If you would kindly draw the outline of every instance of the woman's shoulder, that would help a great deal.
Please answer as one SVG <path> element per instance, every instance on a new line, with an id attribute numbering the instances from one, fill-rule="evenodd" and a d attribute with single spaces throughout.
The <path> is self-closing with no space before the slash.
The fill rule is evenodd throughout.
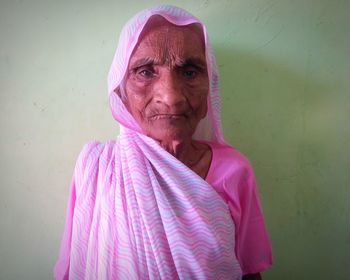
<path id="1" fill-rule="evenodd" d="M 216 165 L 226 166 L 226 170 L 229 166 L 231 170 L 233 167 L 240 168 L 246 168 L 251 169 L 251 164 L 248 158 L 240 151 L 234 147 L 228 144 L 223 144 L 211 142 L 207 142 L 207 144 L 211 147 L 212 151 L 212 162 Z"/>
<path id="2" fill-rule="evenodd" d="M 95 172 L 99 168 L 101 164 L 105 164 L 109 162 L 114 159 L 113 154 L 114 154 L 115 140 L 112 140 L 104 142 L 93 140 L 84 144 L 80 152 L 76 162 L 75 169 L 75 174 L 80 173 L 91 173 Z"/>
<path id="3" fill-rule="evenodd" d="M 84 144 L 82 148 L 78 157 L 78 161 L 79 161 L 86 164 L 87 161 L 89 161 L 100 158 L 102 156 L 110 155 L 110 150 L 111 152 L 114 148 L 115 144 L 115 140 L 110 140 L 105 142 L 101 142 L 96 140 L 91 140 Z"/>
<path id="4" fill-rule="evenodd" d="M 234 147 L 225 143 L 226 144 L 222 144 L 209 142 L 207 144 L 211 147 L 212 151 L 212 159 L 211 163 L 206 179 L 206 181 L 217 187 L 219 191 L 222 189 L 224 184 L 228 182 L 231 187 L 250 178 L 254 176 L 254 172 L 250 162 L 246 156 Z"/>

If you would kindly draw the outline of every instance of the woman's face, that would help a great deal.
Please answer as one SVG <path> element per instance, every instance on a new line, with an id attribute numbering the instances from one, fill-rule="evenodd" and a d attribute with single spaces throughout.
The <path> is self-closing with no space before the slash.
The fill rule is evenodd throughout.
<path id="1" fill-rule="evenodd" d="M 146 135 L 158 141 L 180 141 L 191 138 L 199 122 L 207 114 L 207 98 L 209 86 L 203 36 L 200 31 L 193 26 L 182 27 L 173 25 L 162 19 L 155 24 L 149 24 L 143 32 L 129 62 L 125 83 L 126 100 L 124 102 Z"/>

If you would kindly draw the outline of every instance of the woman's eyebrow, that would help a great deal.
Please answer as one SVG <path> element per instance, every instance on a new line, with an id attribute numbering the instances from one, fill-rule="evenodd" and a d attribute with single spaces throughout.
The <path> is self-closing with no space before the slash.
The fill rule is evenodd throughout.
<path id="1" fill-rule="evenodd" d="M 206 69 L 206 61 L 201 58 L 197 57 L 189 57 L 182 61 L 176 66 L 181 67 L 191 66 L 203 69 Z"/>
<path id="2" fill-rule="evenodd" d="M 188 57 L 175 63 L 176 67 L 181 68 L 190 66 L 205 70 L 206 68 L 206 61 L 199 57 Z M 130 69 L 136 69 L 143 66 L 157 65 L 161 64 L 161 62 L 154 58 L 150 57 L 146 57 L 138 59 L 130 65 Z"/>
<path id="3" fill-rule="evenodd" d="M 140 68 L 138 67 L 149 65 L 155 65 L 159 63 L 153 58 L 149 57 L 144 57 L 146 58 L 142 58 L 137 60 L 131 64 L 130 68 L 133 69 Z"/>

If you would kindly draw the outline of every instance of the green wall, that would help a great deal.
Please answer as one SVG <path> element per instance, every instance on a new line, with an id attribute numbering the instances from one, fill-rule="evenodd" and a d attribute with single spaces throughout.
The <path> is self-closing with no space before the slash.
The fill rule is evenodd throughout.
<path id="1" fill-rule="evenodd" d="M 231 1 L 236 3 L 220 11 L 232 10 L 232 14 L 219 17 L 221 13 L 211 14 L 208 24 L 215 35 L 214 42 L 221 74 L 224 131 L 228 140 L 248 155 L 253 164 L 259 184 L 261 197 L 274 251 L 275 266 L 263 275 L 268 279 L 350 279 L 349 265 L 350 261 L 350 124 L 350 32 L 350 1 Z M 220 18 L 219 23 L 214 24 L 213 18 Z M 228 27 L 219 30 L 218 24 Z"/>
<path id="2" fill-rule="evenodd" d="M 145 7 L 159 3 L 170 3 L 183 7 L 199 17 L 206 23 L 217 56 L 221 81 L 223 124 L 226 139 L 248 156 L 254 166 L 266 222 L 273 246 L 274 266 L 263 274 L 263 279 L 350 279 L 350 159 L 350 76 L 350 1 L 303 0 L 172 1 L 52 1 L 42 0 L 22 1 L 0 0 L 0 132 L 0 279 L 50 279 L 53 265 L 57 257 L 63 226 L 69 183 L 76 158 L 83 144 L 90 139 L 106 140 L 117 136 L 118 128 L 110 114 L 107 101 L 106 75 L 117 44 L 117 37 L 122 26 L 129 17 Z"/>

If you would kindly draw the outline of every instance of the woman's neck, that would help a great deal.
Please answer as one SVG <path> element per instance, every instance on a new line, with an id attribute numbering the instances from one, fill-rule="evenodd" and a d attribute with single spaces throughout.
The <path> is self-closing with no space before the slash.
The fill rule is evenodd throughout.
<path id="1" fill-rule="evenodd" d="M 168 152 L 185 164 L 189 161 L 191 157 L 190 155 L 193 148 L 192 141 L 190 138 L 189 140 L 179 141 L 177 140 L 159 141 L 160 145 Z"/>
<path id="2" fill-rule="evenodd" d="M 167 151 L 196 173 L 203 178 L 205 178 L 210 165 L 212 155 L 211 150 L 206 144 L 203 144 L 191 139 L 188 140 L 180 141 L 171 140 L 173 141 L 159 141 L 160 145 Z"/>

